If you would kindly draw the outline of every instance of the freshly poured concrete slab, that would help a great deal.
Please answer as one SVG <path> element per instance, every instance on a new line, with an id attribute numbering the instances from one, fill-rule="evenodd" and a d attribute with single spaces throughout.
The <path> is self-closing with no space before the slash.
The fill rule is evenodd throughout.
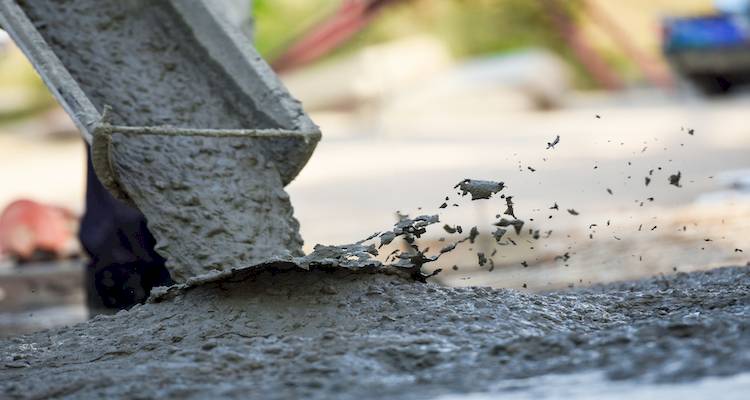
<path id="1" fill-rule="evenodd" d="M 687 398 L 737 398 L 749 381 L 742 376 L 750 367 L 747 348 L 750 344 L 750 271 L 745 266 L 544 294 L 531 294 L 486 288 L 453 288 L 417 283 L 403 276 L 344 268 L 308 269 L 278 263 L 237 271 L 199 285 L 172 289 L 146 304 L 112 316 L 100 316 L 86 323 L 0 341 L 0 392 L 10 399 L 42 398 L 111 399 L 151 398 L 419 400 L 621 398 L 610 393 L 629 393 L 631 398 L 679 398 L 669 388 L 703 394 Z M 722 393 L 715 392 L 720 385 L 705 386 L 704 379 L 724 379 Z"/>
<path id="2" fill-rule="evenodd" d="M 157 249 L 168 258 L 168 265 L 178 281 L 209 270 L 247 266 L 259 260 L 299 254 L 301 243 L 288 197 L 282 187 L 294 179 L 311 155 L 321 134 L 254 49 L 246 37 L 224 20 L 215 2 L 200 0 L 92 0 L 60 1 L 32 0 L 0 0 L 0 22 L 31 60 L 55 96 L 73 118 L 91 147 L 97 176 L 114 195 L 142 209 L 158 242 Z M 169 171 L 170 186 L 154 176 Z M 187 229 L 186 218 L 201 227 Z M 207 255 L 203 258 L 195 257 L 196 252 Z M 252 195 L 260 190 L 265 196 Z"/>

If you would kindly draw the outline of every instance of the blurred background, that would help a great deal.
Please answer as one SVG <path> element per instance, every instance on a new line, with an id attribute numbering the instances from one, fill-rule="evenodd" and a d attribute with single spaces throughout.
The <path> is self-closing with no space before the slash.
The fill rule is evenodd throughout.
<path id="1" fill-rule="evenodd" d="M 450 285 L 484 285 L 539 291 L 747 263 L 746 235 L 750 233 L 750 127 L 747 114 L 750 96 L 750 1 L 739 0 L 312 0 L 224 0 L 229 20 L 240 25 L 325 135 L 305 170 L 288 186 L 308 251 L 315 243 L 347 244 L 389 228 L 397 219 L 396 211 L 411 215 L 440 213 L 442 222 L 480 230 L 478 240 L 442 257 L 436 264 L 444 271 L 434 279 Z M 86 319 L 81 269 L 84 261 L 76 236 L 85 190 L 85 146 L 72 122 L 57 104 L 24 56 L 5 33 L 0 34 L 0 337 Z M 504 180 L 515 205 L 515 215 L 527 222 L 519 236 L 499 243 L 492 236 L 494 218 L 506 209 L 505 199 L 472 202 L 457 195 L 452 186 L 465 178 Z M 449 235 L 437 225 L 422 238 L 423 245 L 441 248 Z M 476 251 L 484 252 L 494 267 L 479 266 Z M 669 182 L 679 172 L 679 186 Z"/>

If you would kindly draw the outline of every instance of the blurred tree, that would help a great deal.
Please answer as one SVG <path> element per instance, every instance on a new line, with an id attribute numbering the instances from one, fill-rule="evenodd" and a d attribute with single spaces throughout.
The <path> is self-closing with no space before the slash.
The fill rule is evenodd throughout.
<path id="1" fill-rule="evenodd" d="M 491 53 L 531 46 L 539 46 L 562 50 L 564 45 L 550 25 L 542 3 L 537 1 L 519 0 L 414 0 L 386 10 L 378 20 L 346 48 L 350 50 L 364 45 L 391 40 L 415 33 L 430 33 L 438 36 L 448 44 L 457 57 Z M 293 0 L 256 0 L 255 10 L 258 21 L 258 47 L 264 55 L 293 38 L 295 34 L 333 10 L 341 0 L 311 0 L 302 2 Z"/>
<path id="2" fill-rule="evenodd" d="M 369 45 L 388 41 L 415 34 L 431 34 L 442 40 L 457 58 L 491 54 L 529 47 L 542 47 L 552 50 L 571 62 L 578 74 L 578 83 L 584 86 L 590 86 L 591 82 L 550 19 L 549 12 L 542 1 L 513 0 L 412 0 L 385 9 L 380 17 L 359 35 L 326 58 L 331 59 Z M 261 54 L 268 58 L 274 58 L 302 32 L 334 11 L 342 0 L 255 0 L 256 24 L 256 43 Z M 573 15 L 577 15 L 576 6 L 581 0 L 565 0 Z"/>
<path id="3" fill-rule="evenodd" d="M 255 28 L 255 36 L 256 46 L 260 53 L 267 58 L 271 58 L 276 55 L 303 31 L 335 10 L 341 0 L 307 0 L 303 1 L 293 0 L 254 0 L 253 5 L 256 23 Z"/>
<path id="4" fill-rule="evenodd" d="M 0 54 L 0 123 L 12 121 L 32 115 L 54 106 L 56 102 L 28 60 L 18 48 L 10 42 L 4 44 Z"/>

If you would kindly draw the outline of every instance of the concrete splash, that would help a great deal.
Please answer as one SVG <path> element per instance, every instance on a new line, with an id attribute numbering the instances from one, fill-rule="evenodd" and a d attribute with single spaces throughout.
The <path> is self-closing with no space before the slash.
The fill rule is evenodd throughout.
<path id="1" fill-rule="evenodd" d="M 465 196 L 470 193 L 472 200 L 484 199 L 488 199 L 493 195 L 503 190 L 505 186 L 503 182 L 499 182 L 483 180 L 465 179 L 464 180 L 455 185 L 454 189 L 460 189 L 460 195 Z"/>
<path id="2" fill-rule="evenodd" d="M 302 239 L 299 234 L 299 225 L 293 214 L 292 206 L 273 161 L 269 158 L 261 143 L 250 143 L 243 137 L 215 137 L 173 136 L 115 133 L 112 137 L 114 167 L 121 183 L 137 206 L 147 216 L 150 229 L 157 239 L 156 250 L 166 257 L 169 270 L 176 281 L 183 282 L 189 278 L 210 272 L 250 266 L 271 260 L 286 259 L 302 255 Z"/>

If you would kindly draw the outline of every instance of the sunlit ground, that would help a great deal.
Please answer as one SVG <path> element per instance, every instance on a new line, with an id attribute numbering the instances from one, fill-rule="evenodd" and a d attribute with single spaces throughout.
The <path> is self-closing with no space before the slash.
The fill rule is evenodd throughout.
<path id="1" fill-rule="evenodd" d="M 553 111 L 494 112 L 488 109 L 461 113 L 446 105 L 440 110 L 425 109 L 407 113 L 385 109 L 377 116 L 313 115 L 326 135 L 305 169 L 289 188 L 309 251 L 315 243 L 347 243 L 388 228 L 395 220 L 395 212 L 418 213 L 442 212 L 447 221 L 469 226 L 491 223 L 504 207 L 503 199 L 480 202 L 460 201 L 460 208 L 437 209 L 447 195 L 457 199 L 452 185 L 465 178 L 504 180 L 516 204 L 516 215 L 523 219 L 536 218 L 529 225 L 541 230 L 570 231 L 588 239 L 589 224 L 598 224 L 595 243 L 602 244 L 616 236 L 626 240 L 669 234 L 667 227 L 641 233 L 626 227 L 638 220 L 654 221 L 653 225 L 669 225 L 682 211 L 690 214 L 698 200 L 727 187 L 721 173 L 750 166 L 746 156 L 750 143 L 744 112 L 750 100 L 743 96 L 716 101 L 668 97 L 650 91 L 608 96 L 577 96 L 570 107 Z M 22 132 L 34 125 L 9 127 L 12 132 L 0 135 L 0 182 L 0 202 L 4 204 L 15 198 L 29 197 L 82 210 L 84 167 L 84 147 L 79 139 L 48 140 Z M 587 241 L 552 235 L 545 246 L 561 250 L 576 242 L 582 245 Z M 711 215 L 726 211 L 735 221 L 737 212 L 725 206 L 726 202 L 710 203 Z M 682 188 L 668 185 L 668 175 L 681 171 Z M 696 235 L 712 230 L 710 223 L 700 223 L 689 231 Z M 545 144 L 560 134 L 560 144 L 548 151 Z M 653 168 L 652 183 L 646 187 L 643 180 Z M 443 230 L 435 229 L 427 237 L 437 239 Z M 581 214 L 575 217 L 563 211 L 572 207 Z M 557 201 L 561 212 L 547 209 Z M 610 227 L 603 227 L 607 219 L 614 221 Z"/>
<path id="2" fill-rule="evenodd" d="M 635 92 L 621 95 L 576 97 L 569 108 L 547 112 L 494 113 L 488 109 L 459 114 L 447 106 L 436 112 L 409 113 L 387 112 L 381 118 L 347 125 L 330 116 L 319 119 L 325 131 L 348 133 L 323 141 L 308 166 L 289 188 L 308 244 L 349 242 L 383 229 L 395 221 L 395 210 L 412 214 L 441 212 L 444 222 L 470 227 L 479 224 L 481 232 L 490 233 L 496 215 L 505 210 L 504 199 L 472 202 L 461 198 L 458 208 L 438 209 L 447 194 L 454 201 L 458 200 L 453 185 L 465 178 L 504 180 L 508 187 L 504 193 L 513 194 L 517 216 L 528 221 L 527 227 L 552 232 L 549 238 L 537 241 L 527 237 L 517 241 L 518 246 L 496 246 L 490 236 L 471 246 L 465 244 L 436 264 L 445 270 L 439 279 L 452 284 L 494 285 L 539 290 L 698 269 L 746 262 L 742 244 L 748 220 L 747 198 L 737 191 L 727 191 L 730 180 L 726 172 L 748 167 L 749 128 L 743 122 L 748 99 L 743 96 L 714 101 L 666 96 L 653 92 Z M 477 267 L 476 250 L 490 254 L 496 249 L 494 272 Z M 426 237 L 438 250 L 440 237 L 452 238 L 436 226 Z M 682 173 L 681 188 L 670 185 L 667 178 L 678 171 Z M 555 149 L 547 150 L 545 145 L 559 134 L 562 140 Z M 567 252 L 570 257 L 565 263 L 553 259 Z M 580 215 L 576 217 L 565 211 L 573 207 Z M 650 185 L 644 183 L 652 169 Z M 557 202 L 561 210 L 548 209 Z"/>

